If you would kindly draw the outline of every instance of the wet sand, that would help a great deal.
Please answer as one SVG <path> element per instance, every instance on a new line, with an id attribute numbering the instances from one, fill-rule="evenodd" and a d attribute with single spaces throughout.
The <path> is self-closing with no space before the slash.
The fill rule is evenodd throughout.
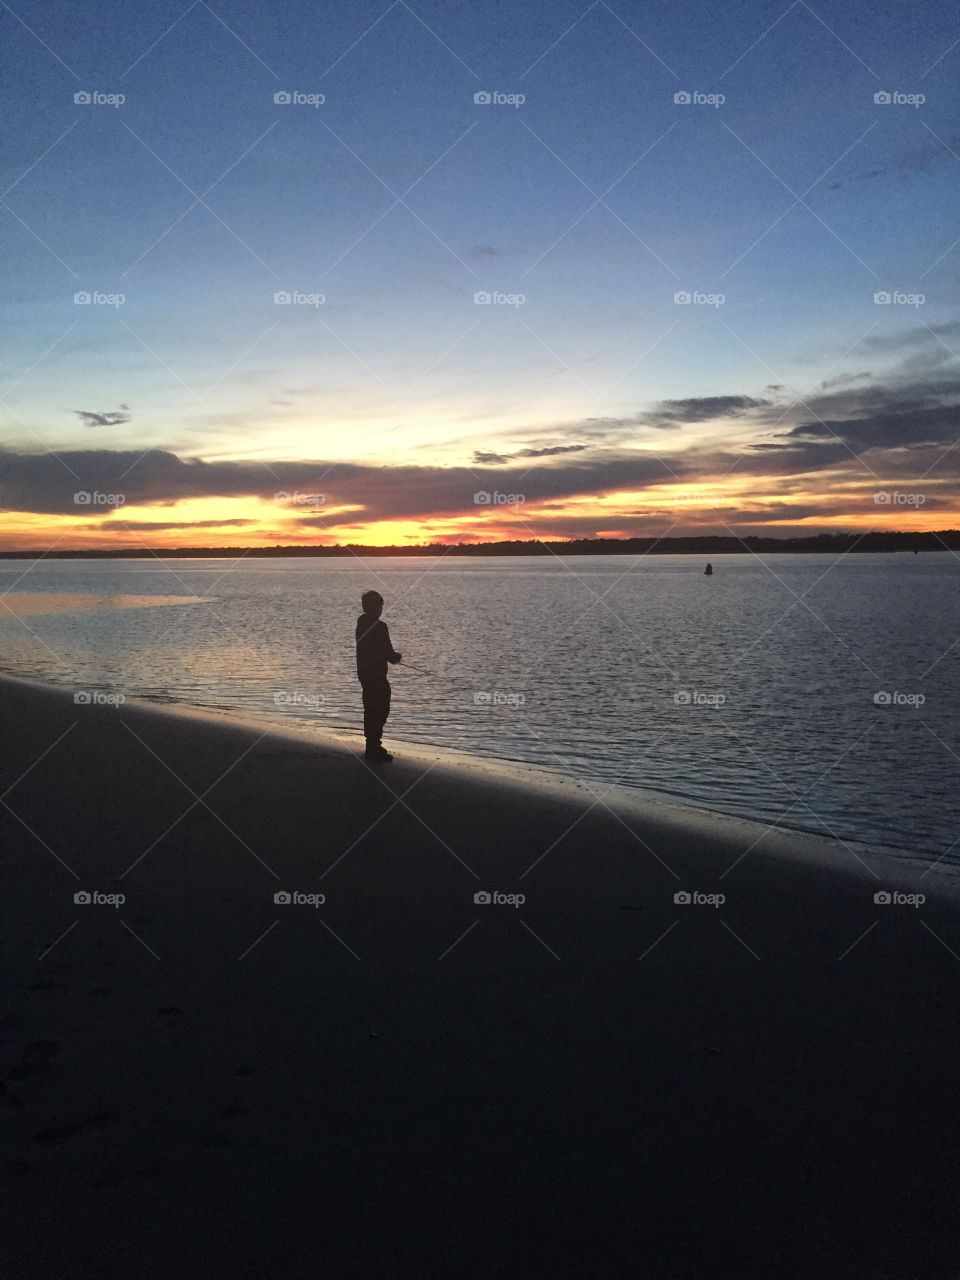
<path id="1" fill-rule="evenodd" d="M 847 847 L 537 773 L 401 745 L 395 764 L 371 771 L 351 741 L 140 704 L 75 706 L 70 693 L 4 679 L 0 684 L 0 903 L 5 997 L 0 1024 L 3 1272 L 15 1277 L 562 1277 L 932 1279 L 958 1276 L 960 899 L 956 876 L 862 856 Z M 878 891 L 926 900 L 875 903 Z"/>

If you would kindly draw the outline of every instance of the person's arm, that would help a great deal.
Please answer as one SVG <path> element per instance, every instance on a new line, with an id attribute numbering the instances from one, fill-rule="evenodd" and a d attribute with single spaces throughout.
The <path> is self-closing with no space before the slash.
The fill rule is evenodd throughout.
<path id="1" fill-rule="evenodd" d="M 390 639 L 388 627 L 383 623 L 383 628 L 387 661 L 391 664 L 396 664 L 401 661 L 402 655 L 394 650 Z"/>

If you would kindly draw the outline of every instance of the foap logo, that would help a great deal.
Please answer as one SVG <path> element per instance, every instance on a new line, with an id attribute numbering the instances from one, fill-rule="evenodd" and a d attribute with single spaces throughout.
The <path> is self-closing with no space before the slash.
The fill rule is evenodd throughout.
<path id="1" fill-rule="evenodd" d="M 98 91 L 78 91 L 73 94 L 73 101 L 75 105 L 109 106 L 117 109 L 126 102 L 125 94 L 111 93 L 105 93 Z"/>
<path id="2" fill-rule="evenodd" d="M 676 291 L 673 296 L 674 305 L 691 305 L 710 306 L 718 308 L 726 302 L 726 296 L 721 293 L 710 293 L 699 291 Z"/>
<path id="3" fill-rule="evenodd" d="M 125 703 L 126 697 L 121 693 L 111 693 L 95 690 L 80 690 L 75 692 L 73 700 L 76 705 L 87 705 L 119 707 Z"/>
<path id="4" fill-rule="evenodd" d="M 921 693 L 906 693 L 898 691 L 877 691 L 873 696 L 874 704 L 880 706 L 907 706 L 916 708 L 924 705 L 926 701 L 925 695 Z"/>
<path id="5" fill-rule="evenodd" d="M 121 893 L 105 893 L 95 890 L 93 891 L 78 891 L 74 893 L 73 900 L 76 905 L 102 905 L 111 906 L 117 909 L 125 903 L 126 899 L 125 895 Z"/>
<path id="6" fill-rule="evenodd" d="M 908 506 L 919 507 L 925 504 L 927 495 L 916 493 L 909 493 L 898 491 L 878 491 L 874 496 L 875 505 Z"/>
<path id="7" fill-rule="evenodd" d="M 97 291 L 90 291 L 82 290 L 74 293 L 73 298 L 74 305 L 110 306 L 118 308 L 126 303 L 126 296 L 122 293 L 109 293 Z"/>
<path id="8" fill-rule="evenodd" d="M 499 91 L 476 91 L 473 96 L 474 105 L 511 106 L 517 109 L 526 102 L 526 96 L 521 93 L 506 93 Z"/>
<path id="9" fill-rule="evenodd" d="M 517 908 L 526 902 L 525 894 L 505 893 L 498 891 L 476 891 L 473 896 L 474 905 L 507 905 Z"/>
<path id="10" fill-rule="evenodd" d="M 98 506 L 119 507 L 124 505 L 126 501 L 125 495 L 117 493 L 105 493 L 98 491 L 76 491 L 73 495 L 74 506 Z"/>
<path id="11" fill-rule="evenodd" d="M 918 907 L 926 902 L 926 896 L 921 893 L 905 893 L 898 891 L 879 890 L 874 893 L 873 900 L 876 905 L 889 905 Z"/>
<path id="12" fill-rule="evenodd" d="M 327 898 L 321 893 L 305 893 L 301 891 L 295 890 L 291 891 L 278 891 L 273 894 L 274 905 L 292 905 L 309 906 L 316 909 L 325 904 Z"/>
<path id="13" fill-rule="evenodd" d="M 326 299 L 324 293 L 295 291 L 276 291 L 273 295 L 273 301 L 275 305 L 294 306 L 306 306 L 316 308 L 325 305 Z"/>
<path id="14" fill-rule="evenodd" d="M 479 706 L 524 706 L 526 701 L 525 695 L 521 693 L 507 693 L 499 691 L 476 691 L 473 696 L 473 704 Z"/>
<path id="15" fill-rule="evenodd" d="M 498 491 L 476 491 L 473 496 L 474 505 L 522 505 L 525 501 L 525 495 L 513 493 L 502 493 Z"/>
<path id="16" fill-rule="evenodd" d="M 273 496 L 275 502 L 283 506 L 306 507 L 312 509 L 322 509 L 325 505 L 325 495 L 318 493 L 314 493 L 299 491 L 277 491 Z"/>
<path id="17" fill-rule="evenodd" d="M 707 706 L 716 708 L 725 704 L 726 700 L 726 695 L 722 693 L 713 693 L 697 690 L 680 690 L 675 692 L 673 696 L 674 704 L 680 706 Z"/>
<path id="18" fill-rule="evenodd" d="M 526 302 L 526 295 L 519 293 L 510 293 L 499 291 L 476 291 L 473 296 L 474 305 L 504 306 L 518 308 Z"/>
<path id="19" fill-rule="evenodd" d="M 874 305 L 893 305 L 910 306 L 916 308 L 924 305 L 926 301 L 925 295 L 921 293 L 911 293 L 894 290 L 892 291 L 878 291 L 874 293 L 873 298 Z"/>
<path id="20" fill-rule="evenodd" d="M 326 96 L 322 93 L 307 93 L 299 91 L 278 91 L 273 94 L 273 101 L 275 105 L 284 105 L 307 106 L 315 109 L 326 103 Z"/>
<path id="21" fill-rule="evenodd" d="M 917 108 L 925 103 L 926 99 L 925 95 L 920 93 L 906 93 L 899 91 L 878 91 L 873 94 L 873 101 L 875 105 L 903 105 Z"/>
<path id="22" fill-rule="evenodd" d="M 274 704 L 278 706 L 307 707 L 315 708 L 321 706 L 325 703 L 325 696 L 318 694 L 299 691 L 276 691 L 273 697 Z"/>
<path id="23" fill-rule="evenodd" d="M 675 905 L 699 905 L 710 906 L 716 909 L 725 903 L 726 899 L 725 895 L 721 893 L 712 894 L 699 891 L 678 891 L 673 894 L 673 901 Z"/>
<path id="24" fill-rule="evenodd" d="M 705 93 L 698 91 L 679 91 L 674 93 L 673 98 L 674 105 L 683 105 L 706 106 L 718 108 L 726 102 L 725 94 L 719 93 Z"/>

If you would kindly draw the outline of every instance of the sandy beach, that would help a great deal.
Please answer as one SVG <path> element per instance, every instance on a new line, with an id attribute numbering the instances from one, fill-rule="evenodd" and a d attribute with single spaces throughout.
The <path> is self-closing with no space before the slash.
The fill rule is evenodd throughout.
<path id="1" fill-rule="evenodd" d="M 2 1015 L 3 1271 L 11 1276 L 449 1277 L 556 1276 L 932 1278 L 960 1273 L 956 1162 L 960 881 L 845 846 L 508 766 L 398 744 L 395 764 L 374 771 L 359 758 L 359 740 L 305 734 L 143 703 L 75 702 L 71 691 L 0 681 L 3 1011 Z"/>

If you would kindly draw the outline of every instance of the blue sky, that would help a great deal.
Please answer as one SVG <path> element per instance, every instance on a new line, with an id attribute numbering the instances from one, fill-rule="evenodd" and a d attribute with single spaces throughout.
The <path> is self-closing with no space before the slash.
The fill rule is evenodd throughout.
<path id="1" fill-rule="evenodd" d="M 262 504 L 285 463 L 387 468 L 423 487 L 423 510 L 393 510 L 342 484 L 319 536 L 404 522 L 403 534 L 489 536 L 507 524 L 478 526 L 465 489 L 475 455 L 576 446 L 568 490 L 551 454 L 521 472 L 530 492 L 524 516 L 533 532 L 646 532 L 669 517 L 669 501 L 650 509 L 630 465 L 652 455 L 705 493 L 738 449 L 754 490 L 715 485 L 719 525 L 764 515 L 782 528 L 864 524 L 878 483 L 925 480 L 925 517 L 956 508 L 951 462 L 930 466 L 958 435 L 957 316 L 960 22 L 954 5 L 770 4 L 482 3 L 208 4 L 17 4 L 0 11 L 5 56 L 2 226 L 8 279 L 1 310 L 3 443 L 18 465 L 0 475 L 10 541 L 36 541 L 32 514 L 46 512 L 46 527 L 109 536 L 103 512 L 87 523 L 21 481 L 30 457 L 39 476 L 80 474 L 107 484 L 129 475 L 130 510 L 180 505 L 186 534 L 201 500 Z M 150 448 L 182 462 L 266 461 L 264 486 L 136 487 L 129 463 Z M 762 450 L 782 431 L 864 418 L 844 439 L 850 475 L 837 478 L 837 457 L 790 456 L 774 482 Z M 655 415 L 665 401 L 717 401 L 717 416 L 665 410 L 670 440 Z M 907 467 L 886 421 L 892 413 L 917 453 Z M 274 102 L 279 92 L 325 96 L 322 105 Z M 537 495 L 575 505 L 535 518 Z M 123 95 L 124 102 L 75 103 L 74 94 Z M 612 521 L 586 509 L 599 496 L 617 510 Z M 481 90 L 525 101 L 474 103 Z M 281 291 L 324 301 L 277 305 Z M 124 301 L 74 304 L 78 291 Z M 915 298 L 878 306 L 878 291 Z M 678 92 L 724 101 L 675 102 Z M 512 300 L 477 305 L 478 291 Z M 608 463 L 624 458 L 623 484 Z M 878 104 L 878 91 L 909 99 Z M 265 529 L 258 504 L 249 529 Z"/>

